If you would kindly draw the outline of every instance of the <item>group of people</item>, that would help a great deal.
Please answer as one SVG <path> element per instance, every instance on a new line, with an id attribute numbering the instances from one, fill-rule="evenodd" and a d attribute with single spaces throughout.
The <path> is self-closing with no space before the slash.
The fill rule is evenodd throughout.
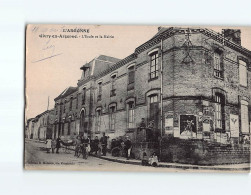
<path id="1" fill-rule="evenodd" d="M 81 151 L 83 155 L 83 158 L 87 159 L 88 155 L 91 153 L 97 155 L 101 155 L 106 156 L 107 151 L 108 139 L 110 137 L 107 137 L 104 132 L 103 135 L 100 139 L 97 136 L 92 140 L 88 137 L 85 135 L 79 135 L 73 140 L 73 144 L 75 147 L 75 152 L 74 156 L 80 156 L 77 154 Z M 120 137 L 116 139 L 112 139 L 111 144 L 111 151 L 113 156 L 114 152 L 117 148 L 119 151 L 123 151 L 123 153 L 128 160 L 130 159 L 131 155 L 132 143 L 129 137 L 130 136 L 126 136 L 124 140 L 122 137 Z M 54 152 L 59 153 L 59 150 L 63 141 L 62 141 L 60 136 L 56 139 L 47 139 L 46 142 L 47 153 L 51 153 L 50 152 L 51 149 L 53 154 Z M 143 167 L 145 165 L 158 166 L 158 158 L 155 152 L 149 157 L 147 157 L 146 153 L 143 153 L 142 163 Z"/>
<path id="2" fill-rule="evenodd" d="M 84 135 L 78 135 L 74 138 L 73 143 L 74 146 L 75 144 L 75 152 L 74 156 L 80 156 L 77 154 L 81 151 L 86 153 L 84 154 L 88 154 L 91 153 L 97 155 L 101 155 L 106 156 L 107 152 L 108 138 L 103 132 L 103 136 L 99 139 L 97 135 L 92 141 L 88 136 Z M 125 140 L 122 139 L 122 137 L 115 139 L 112 140 L 111 145 L 111 149 L 115 148 L 116 147 L 123 149 L 125 153 L 125 157 L 128 159 L 130 158 L 132 143 L 128 136 L 127 135 Z M 60 136 L 56 139 L 47 139 L 46 142 L 47 153 L 50 153 L 51 150 L 53 154 L 54 152 L 59 153 L 59 149 L 61 148 L 61 144 L 63 143 Z M 84 155 L 82 156 L 86 158 L 86 155 L 82 154 Z"/>
<path id="3" fill-rule="evenodd" d="M 113 139 L 111 143 L 111 147 L 112 155 L 117 156 L 122 154 L 119 154 L 120 150 L 121 151 L 126 155 L 124 156 L 128 159 L 130 159 L 131 155 L 132 143 L 129 137 L 130 136 L 126 136 L 125 140 L 122 139 L 122 137 L 116 138 L 118 139 Z"/>
<path id="4" fill-rule="evenodd" d="M 50 138 L 46 140 L 46 147 L 47 153 L 51 153 L 50 152 L 51 149 L 53 154 L 55 151 L 56 148 L 56 153 L 59 153 L 59 149 L 61 146 L 61 138 L 59 137 L 56 139 L 50 139 Z"/>

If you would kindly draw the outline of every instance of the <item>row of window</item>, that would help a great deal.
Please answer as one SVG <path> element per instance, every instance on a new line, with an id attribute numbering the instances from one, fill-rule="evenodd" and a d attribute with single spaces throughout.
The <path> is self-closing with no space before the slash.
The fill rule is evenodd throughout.
<path id="1" fill-rule="evenodd" d="M 224 95 L 220 93 L 216 93 L 215 96 L 215 128 L 221 129 L 225 129 L 225 113 L 224 109 L 225 105 L 225 97 Z M 241 100 L 241 104 L 240 108 L 241 112 L 241 124 L 242 132 L 249 132 L 248 115 L 248 102 L 243 100 Z M 155 118 L 158 117 L 159 104 L 158 103 L 158 95 L 154 95 L 149 97 L 150 101 L 150 120 L 155 119 L 155 124 L 159 120 Z M 127 127 L 130 128 L 134 128 L 135 126 L 135 107 L 134 102 L 129 102 L 127 105 Z M 110 107 L 109 118 L 109 126 L 110 130 L 115 130 L 115 116 L 116 108 L 117 107 L 114 106 Z M 102 112 L 99 108 L 96 112 L 96 127 L 97 131 L 100 131 L 101 123 L 101 118 Z"/>
<path id="2" fill-rule="evenodd" d="M 214 76 L 215 76 L 222 79 L 224 78 L 224 72 L 223 61 L 223 57 L 221 52 L 215 52 L 214 55 Z M 239 84 L 246 87 L 248 83 L 247 70 L 247 63 L 245 61 L 241 60 L 238 61 L 239 65 Z"/>
<path id="3" fill-rule="evenodd" d="M 59 135 L 65 135 L 65 128 L 65 124 L 67 124 L 67 134 L 66 135 L 70 135 L 71 133 L 71 123 L 69 122 L 67 123 L 61 123 L 61 131 L 59 131 Z M 58 128 L 58 124 L 54 126 L 54 135 L 55 137 Z"/>
<path id="4" fill-rule="evenodd" d="M 214 55 L 214 75 L 218 78 L 224 78 L 223 58 L 222 53 L 220 52 L 215 52 Z M 158 78 L 159 74 L 159 70 L 158 61 L 159 56 L 158 52 L 155 52 L 150 55 L 150 80 L 152 80 Z M 239 84 L 246 87 L 248 82 L 247 73 L 247 64 L 244 60 L 239 60 Z M 135 88 L 130 84 L 134 84 L 135 80 L 135 71 L 134 66 L 128 68 L 128 90 Z M 111 97 L 116 95 L 115 90 L 115 83 L 116 75 L 111 76 Z M 101 100 L 102 88 L 102 82 L 98 82 L 98 96 L 97 100 L 99 101 Z"/>
<path id="5" fill-rule="evenodd" d="M 224 106 L 225 108 L 225 97 L 223 94 L 217 93 L 215 95 L 215 103 L 216 101 L 215 108 L 215 127 L 221 129 L 225 129 L 225 111 Z M 248 102 L 244 100 L 241 100 L 240 104 L 241 120 L 241 124 L 242 132 L 248 133 L 249 132 L 248 113 Z"/>
<path id="6" fill-rule="evenodd" d="M 82 100 L 82 105 L 86 104 L 85 103 L 86 97 L 86 88 L 83 89 Z M 61 113 L 61 110 L 64 114 L 66 110 L 66 100 L 65 103 L 59 107 Z M 71 112 L 72 108 L 72 103 L 73 99 L 71 96 L 69 103 L 70 103 L 69 105 L 69 109 Z M 79 94 L 77 94 L 76 101 L 76 109 L 78 108 Z M 58 113 L 58 112 L 57 108 L 55 108 L 56 112 L 56 116 Z"/>
<path id="7" fill-rule="evenodd" d="M 130 128 L 135 128 L 135 123 L 134 108 L 135 110 L 134 102 L 129 102 L 127 105 L 127 127 Z M 116 106 L 111 106 L 109 109 L 109 128 L 111 131 L 115 131 L 115 127 L 116 117 L 115 112 L 116 114 Z M 96 130 L 99 131 L 101 130 L 101 122 L 102 110 L 100 109 L 99 108 L 96 112 Z"/>
<path id="8" fill-rule="evenodd" d="M 135 128 L 135 105 L 134 101 L 131 101 L 127 103 L 127 109 L 126 107 L 127 113 L 127 128 Z M 156 117 L 155 118 L 159 116 L 154 111 L 154 109 L 150 109 L 154 106 L 152 105 L 157 105 L 157 109 L 159 109 L 159 104 L 158 95 L 151 95 L 150 97 L 149 95 L 150 111 L 150 116 Z M 109 128 L 112 132 L 113 131 L 115 130 L 115 126 L 116 118 L 115 119 L 116 106 L 113 106 L 109 107 Z M 100 131 L 101 124 L 101 120 L 102 112 L 101 108 L 100 108 L 96 110 L 96 127 L 97 131 Z"/>

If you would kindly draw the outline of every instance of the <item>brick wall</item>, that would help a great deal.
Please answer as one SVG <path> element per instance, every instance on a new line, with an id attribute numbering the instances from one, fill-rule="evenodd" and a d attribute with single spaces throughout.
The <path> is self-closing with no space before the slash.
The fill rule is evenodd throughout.
<path id="1" fill-rule="evenodd" d="M 251 77 L 249 73 L 248 89 L 239 86 L 238 57 L 245 57 L 240 53 L 221 44 L 213 39 L 198 31 L 193 31 L 187 40 L 183 30 L 178 30 L 176 33 L 163 41 L 163 112 L 173 112 L 174 120 L 174 131 L 180 131 L 179 126 L 179 116 L 182 114 L 194 114 L 198 119 L 201 117 L 210 117 L 214 123 L 214 116 L 213 111 L 215 106 L 214 102 L 212 88 L 219 88 L 226 92 L 225 123 L 226 131 L 229 131 L 229 118 L 230 114 L 239 114 L 239 97 L 248 97 L 251 105 Z M 69 102 L 66 103 L 66 113 L 61 116 L 61 119 L 67 116 L 74 114 L 78 117 L 74 118 L 78 124 L 81 110 L 85 110 L 86 117 L 84 121 L 88 123 L 87 129 L 93 136 L 96 131 L 96 110 L 99 106 L 102 110 L 101 123 L 101 133 L 95 135 L 101 136 L 102 132 L 106 132 L 111 137 L 116 137 L 127 133 L 127 123 L 126 100 L 129 98 L 135 98 L 135 123 L 136 127 L 141 121 L 141 118 L 145 118 L 148 122 L 149 114 L 149 108 L 148 95 L 154 93 L 160 95 L 160 78 L 151 81 L 149 80 L 150 62 L 149 52 L 157 49 L 159 53 L 158 65 L 160 65 L 161 60 L 160 41 L 136 54 L 138 58 L 127 61 L 127 63 L 112 71 L 107 71 L 107 73 L 92 79 L 87 78 L 87 82 L 83 81 L 79 82 L 78 90 L 79 98 L 77 107 L 75 110 L 76 94 L 73 94 L 73 111 L 68 111 Z M 213 53 L 217 47 L 222 48 L 223 54 L 224 79 L 219 79 L 214 76 L 214 68 Z M 116 123 L 114 132 L 109 132 L 109 105 L 114 103 L 116 104 Z M 135 64 L 135 85 L 133 90 L 127 91 L 128 77 L 128 71 L 127 67 L 132 64 Z M 110 97 L 111 87 L 111 75 L 116 73 L 115 90 L 116 96 Z M 102 81 L 102 92 L 101 101 L 97 101 L 98 91 L 98 82 Z M 210 112 L 209 116 L 204 116 L 204 108 L 202 101 L 207 101 Z M 86 104 L 82 106 L 81 101 L 84 86 L 87 89 L 86 94 Z M 189 48 L 185 46 L 189 40 L 191 44 Z M 198 130 L 201 130 L 201 124 L 198 124 Z M 76 125 L 71 127 L 76 129 Z M 188 57 L 191 61 L 187 62 Z M 66 97 L 67 101 L 69 97 Z"/>
<path id="2" fill-rule="evenodd" d="M 181 140 L 175 139 L 171 141 L 169 139 L 169 143 L 163 142 L 162 149 L 162 161 L 167 162 L 187 163 L 192 164 L 205 165 L 228 164 L 250 163 L 250 145 L 237 145 L 233 146 L 229 145 L 219 145 L 219 144 L 196 140 Z"/>

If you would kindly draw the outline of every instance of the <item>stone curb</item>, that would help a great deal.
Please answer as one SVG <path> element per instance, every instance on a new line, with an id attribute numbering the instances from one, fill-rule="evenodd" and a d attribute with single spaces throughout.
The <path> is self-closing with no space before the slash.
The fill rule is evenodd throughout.
<path id="1" fill-rule="evenodd" d="M 186 170 L 186 169 L 197 170 L 213 170 L 218 171 L 216 170 L 223 171 L 246 171 L 250 172 L 250 167 L 239 168 L 235 168 L 219 167 L 200 166 L 194 165 L 190 166 L 186 165 L 172 165 L 168 164 L 168 165 L 163 164 L 159 164 L 158 167 L 165 168 L 176 168 Z M 127 160 L 117 159 L 110 158 L 106 156 L 99 156 L 91 154 L 90 156 L 91 156 L 105 160 L 111 161 L 112 162 L 116 162 L 125 164 L 140 165 L 141 165 L 141 161 L 136 162 L 134 161 Z M 42 141 L 37 140 L 33 140 L 33 141 L 42 143 L 40 142 Z M 69 148 L 69 150 L 75 151 L 74 150 Z"/>
<path id="2" fill-rule="evenodd" d="M 239 168 L 235 168 L 219 167 L 199 166 L 195 165 L 191 166 L 181 165 L 171 165 L 159 164 L 158 167 L 167 168 L 175 168 L 182 169 L 187 170 L 185 169 L 198 170 L 213 170 L 230 171 L 249 171 L 250 173 L 250 167 Z M 113 159 L 105 156 L 101 156 L 91 155 L 97 158 L 114 162 L 122 163 L 127 164 L 137 165 L 141 165 L 141 163 L 140 161 L 138 162 L 126 160 L 117 159 Z"/>

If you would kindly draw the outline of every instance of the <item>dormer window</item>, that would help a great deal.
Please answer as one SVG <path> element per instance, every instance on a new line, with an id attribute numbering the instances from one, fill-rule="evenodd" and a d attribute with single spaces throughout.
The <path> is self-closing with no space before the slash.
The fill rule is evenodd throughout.
<path id="1" fill-rule="evenodd" d="M 85 64 L 84 66 L 79 69 L 82 69 L 83 70 L 82 74 L 81 79 L 87 78 L 89 76 L 89 72 L 90 68 L 88 64 Z"/>
<path id="2" fill-rule="evenodd" d="M 85 69 L 84 70 L 84 78 L 86 78 L 87 77 L 89 73 L 89 69 L 87 68 Z"/>

